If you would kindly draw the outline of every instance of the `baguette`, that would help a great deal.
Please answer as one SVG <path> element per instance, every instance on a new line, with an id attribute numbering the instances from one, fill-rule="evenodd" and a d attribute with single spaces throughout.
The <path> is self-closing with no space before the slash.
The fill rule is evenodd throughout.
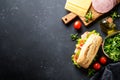
<path id="1" fill-rule="evenodd" d="M 89 66 L 92 62 L 97 53 L 98 50 L 100 46 L 102 41 L 102 37 L 98 35 L 92 34 L 91 34 L 81 49 L 79 56 L 77 60 L 77 65 L 78 63 L 81 67 L 86 68 L 90 67 Z"/>

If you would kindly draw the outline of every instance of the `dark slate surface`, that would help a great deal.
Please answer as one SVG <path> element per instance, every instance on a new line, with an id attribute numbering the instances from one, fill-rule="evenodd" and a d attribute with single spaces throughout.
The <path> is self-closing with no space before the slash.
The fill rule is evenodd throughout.
<path id="1" fill-rule="evenodd" d="M 74 50 L 75 46 L 75 42 L 71 41 L 70 36 L 71 33 L 77 33 L 77 32 L 73 27 L 73 23 L 75 20 L 68 25 L 64 25 L 60 18 L 68 13 L 65 9 L 64 11 L 65 0 L 0 0 L 0 80 L 87 80 L 89 79 L 86 74 L 86 70 L 80 70 L 76 68 L 73 65 L 71 61 L 71 56 Z M 94 29 L 101 33 L 102 37 L 106 36 L 100 31 L 99 23 L 99 20 L 96 22 L 88 28 L 87 28 L 83 26 L 82 27 L 80 31 L 78 31 L 79 35 L 88 30 L 92 30 Z M 120 24 L 120 19 L 117 19 L 116 22 L 118 28 L 120 27 L 119 22 Z M 117 7 L 120 8 L 120 6 Z"/>

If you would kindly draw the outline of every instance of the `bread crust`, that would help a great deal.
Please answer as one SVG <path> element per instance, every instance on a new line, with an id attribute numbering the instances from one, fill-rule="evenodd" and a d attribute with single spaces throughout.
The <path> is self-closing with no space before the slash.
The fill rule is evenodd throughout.
<path id="1" fill-rule="evenodd" d="M 100 46 L 102 42 L 102 37 L 98 35 L 94 34 L 91 34 L 81 49 L 81 51 L 77 60 L 77 62 L 80 66 L 84 68 L 88 68 L 92 62 L 97 53 Z"/>

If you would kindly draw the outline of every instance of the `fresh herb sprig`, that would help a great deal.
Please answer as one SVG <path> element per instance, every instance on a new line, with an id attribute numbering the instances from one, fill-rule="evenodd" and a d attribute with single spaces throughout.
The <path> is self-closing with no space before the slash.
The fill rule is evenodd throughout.
<path id="1" fill-rule="evenodd" d="M 88 76 L 93 76 L 95 74 L 95 70 L 93 69 L 88 69 Z"/>
<path id="2" fill-rule="evenodd" d="M 85 16 L 85 20 L 88 24 L 89 20 L 92 20 L 92 11 L 89 11 Z"/>
<path id="3" fill-rule="evenodd" d="M 72 40 L 74 41 L 78 39 L 78 33 L 74 34 L 72 34 L 70 35 Z"/>
<path id="4" fill-rule="evenodd" d="M 120 18 L 120 13 L 119 15 L 117 11 L 115 11 L 110 15 L 114 21 L 116 18 Z"/>

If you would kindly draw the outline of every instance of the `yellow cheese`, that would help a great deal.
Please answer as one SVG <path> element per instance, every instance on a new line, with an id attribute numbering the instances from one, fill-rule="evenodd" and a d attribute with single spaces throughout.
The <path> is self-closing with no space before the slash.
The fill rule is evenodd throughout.
<path id="1" fill-rule="evenodd" d="M 70 11 L 78 15 L 79 16 L 84 17 L 86 14 L 91 4 L 91 0 L 67 0 L 66 2 L 65 9 Z"/>

